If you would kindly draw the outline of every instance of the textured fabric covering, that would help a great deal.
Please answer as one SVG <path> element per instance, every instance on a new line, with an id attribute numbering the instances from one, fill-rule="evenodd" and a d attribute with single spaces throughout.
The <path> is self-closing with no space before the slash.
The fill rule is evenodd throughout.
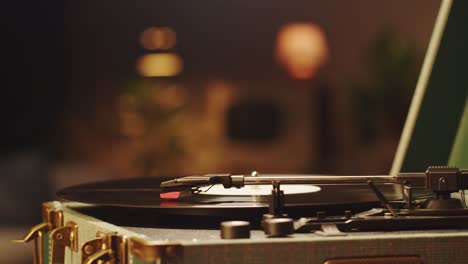
<path id="1" fill-rule="evenodd" d="M 164 228 L 145 228 L 117 226 L 80 213 L 72 209 L 82 205 L 66 203 L 54 203 L 50 205 L 63 209 L 65 221 L 75 221 L 79 227 L 79 245 L 96 238 L 96 232 L 115 232 L 131 237 L 137 237 L 156 244 L 163 244 L 168 242 L 180 244 L 182 248 L 179 263 L 317 263 L 323 263 L 329 259 L 352 257 L 377 256 L 393 256 L 412 255 L 420 256 L 425 264 L 468 263 L 468 230 L 447 230 L 419 231 L 350 233 L 346 236 L 336 237 L 325 237 L 312 234 L 296 234 L 286 238 L 266 238 L 260 230 L 251 232 L 252 238 L 248 239 L 225 240 L 219 239 L 219 230 L 183 230 Z M 65 263 L 81 263 L 81 252 L 72 252 L 67 249 Z M 136 259 L 133 263 L 141 264 L 146 263 Z"/>

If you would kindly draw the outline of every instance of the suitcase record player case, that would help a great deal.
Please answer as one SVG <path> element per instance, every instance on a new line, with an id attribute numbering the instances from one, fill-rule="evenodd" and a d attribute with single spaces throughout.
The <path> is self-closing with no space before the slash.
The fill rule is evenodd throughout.
<path id="1" fill-rule="evenodd" d="M 38 263 L 108 263 L 132 263 L 136 264 L 151 263 L 323 263 L 331 264 L 352 263 L 467 263 L 468 230 L 401 231 L 395 232 L 360 232 L 350 233 L 345 236 L 321 236 L 313 234 L 296 234 L 283 238 L 268 238 L 261 230 L 252 230 L 248 239 L 221 239 L 219 230 L 160 228 L 126 227 L 99 220 L 85 213 L 87 205 L 68 203 L 51 202 L 44 204 L 45 224 L 42 228 L 36 228 L 33 232 L 36 240 Z"/>
<path id="2" fill-rule="evenodd" d="M 322 234 L 315 232 L 294 233 L 281 237 L 268 236 L 254 224 L 251 228 L 241 221 L 229 222 L 222 236 L 228 238 L 249 229 L 249 237 L 234 239 L 222 239 L 218 228 L 190 225 L 191 221 L 198 216 L 182 217 L 178 215 L 162 216 L 150 208 L 125 208 L 91 205 L 82 203 L 53 201 L 43 204 L 43 223 L 34 226 L 21 242 L 34 242 L 34 263 L 106 263 L 135 264 L 158 263 L 320 263 L 334 264 L 353 263 L 384 264 L 389 263 L 424 263 L 428 264 L 468 263 L 468 228 L 437 229 L 386 231 L 343 232 L 332 228 Z M 409 113 L 390 175 L 397 175 L 400 171 L 409 172 L 424 171 L 431 165 L 449 165 L 468 169 L 468 79 L 464 65 L 468 58 L 468 34 L 465 28 L 468 23 L 468 2 L 461 0 L 442 0 L 439 12 Z M 181 225 L 175 219 L 182 219 L 186 224 Z M 212 217 L 211 221 L 219 224 L 218 218 Z M 459 196 L 454 197 L 464 198 L 464 193 Z M 152 222 L 159 224 L 147 225 Z"/>

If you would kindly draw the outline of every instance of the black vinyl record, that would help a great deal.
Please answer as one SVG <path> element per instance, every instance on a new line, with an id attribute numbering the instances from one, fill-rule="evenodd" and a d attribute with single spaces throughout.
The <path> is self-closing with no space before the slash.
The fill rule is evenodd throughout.
<path id="1" fill-rule="evenodd" d="M 132 179 L 117 180 L 85 184 L 69 187 L 59 191 L 56 195 L 65 200 L 101 206 L 124 208 L 145 208 L 157 213 L 171 215 L 229 216 L 240 216 L 246 214 L 260 216 L 268 211 L 270 186 L 252 187 L 248 190 L 249 186 L 239 189 L 229 189 L 225 192 L 217 193 L 208 187 L 206 192 L 197 193 L 187 197 L 171 198 L 161 198 L 161 191 L 160 184 L 169 178 L 136 178 Z M 313 186 L 292 186 L 292 190 L 286 185 L 280 186 L 285 192 L 285 209 L 288 214 L 302 216 L 312 215 L 319 211 L 342 214 L 344 210 L 361 211 L 378 206 L 379 202 L 374 193 L 365 185 L 323 185 L 319 187 Z M 382 186 L 382 191 L 391 190 L 392 186 Z M 213 186 L 219 192 L 222 186 Z"/>

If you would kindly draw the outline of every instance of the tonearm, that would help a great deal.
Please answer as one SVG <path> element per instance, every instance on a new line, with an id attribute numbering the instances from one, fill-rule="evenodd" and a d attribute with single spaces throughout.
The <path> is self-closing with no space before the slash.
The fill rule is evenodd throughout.
<path id="1" fill-rule="evenodd" d="M 352 176 L 302 175 L 290 176 L 259 175 L 255 173 L 248 175 L 216 174 L 183 177 L 161 183 L 162 192 L 183 191 L 199 192 L 201 187 L 217 184 L 221 184 L 226 188 L 241 188 L 246 185 L 272 184 L 272 191 L 270 199 L 269 213 L 264 215 L 262 224 L 267 234 L 270 226 L 274 226 L 282 221 L 289 222 L 289 230 L 286 234 L 293 232 L 308 232 L 316 230 L 319 234 L 331 235 L 344 234 L 340 231 L 363 230 L 383 230 L 438 228 L 458 228 L 468 226 L 468 211 L 465 207 L 464 190 L 468 188 L 468 170 L 463 170 L 453 167 L 429 167 L 424 173 L 400 173 L 396 175 Z M 344 185 L 367 184 L 376 195 L 386 209 L 374 209 L 356 214 L 346 214 L 341 217 L 324 217 L 324 214 L 317 212 L 317 217 L 307 218 L 302 218 L 294 222 L 294 229 L 291 218 L 287 221 L 284 210 L 284 195 L 280 188 L 280 184 Z M 403 192 L 403 200 L 389 202 L 376 186 L 390 184 L 402 186 Z M 422 202 L 413 203 L 413 189 L 429 191 L 433 194 Z M 452 198 L 450 194 L 461 191 L 461 199 Z"/>
<path id="2" fill-rule="evenodd" d="M 350 184 L 366 184 L 369 180 L 376 184 L 395 184 L 408 185 L 415 189 L 423 189 L 443 194 L 454 192 L 468 188 L 468 170 L 460 170 L 454 167 L 429 167 L 426 172 L 412 173 L 400 173 L 396 175 L 377 175 L 355 176 L 308 175 L 301 175 L 283 176 L 279 175 L 271 176 L 263 176 L 256 173 L 255 172 L 249 175 L 219 174 L 211 174 L 188 176 L 162 182 L 161 186 L 164 192 L 194 189 L 215 184 L 221 184 L 226 188 L 241 188 L 247 185 L 271 184 L 273 182 L 278 182 L 282 184 L 309 184 L 320 185 L 337 184 L 341 185 Z"/>

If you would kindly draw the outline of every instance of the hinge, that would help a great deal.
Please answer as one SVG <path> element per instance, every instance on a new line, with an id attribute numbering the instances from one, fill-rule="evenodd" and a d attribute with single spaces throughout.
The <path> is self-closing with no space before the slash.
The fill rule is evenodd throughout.
<path id="1" fill-rule="evenodd" d="M 76 223 L 70 221 L 64 226 L 60 227 L 53 230 L 50 235 L 52 244 L 51 251 L 51 256 L 52 264 L 59 263 L 64 263 L 65 255 L 65 248 L 68 247 L 74 252 L 78 252 L 78 227 Z"/>
<path id="2" fill-rule="evenodd" d="M 182 247 L 180 244 L 176 243 L 149 242 L 138 238 L 130 238 L 128 244 L 129 242 L 129 251 L 132 258 L 136 257 L 137 258 L 143 261 L 153 263 L 179 263 L 182 257 Z"/>
<path id="3" fill-rule="evenodd" d="M 51 231 L 56 228 L 63 226 L 63 212 L 55 208 L 50 208 L 44 203 L 42 213 L 43 211 L 43 220 L 44 222 L 34 226 L 29 231 L 24 237 L 23 239 L 13 241 L 16 242 L 27 243 L 34 240 L 34 264 L 47 264 L 49 263 L 44 263 L 46 258 L 43 253 L 48 251 L 48 249 L 44 250 L 44 236 Z"/>
<path id="4" fill-rule="evenodd" d="M 120 264 L 128 264 L 127 247 L 127 240 L 125 236 L 119 235 L 116 233 L 104 233 L 98 232 L 97 237 L 99 238 L 84 243 L 81 249 L 82 257 L 82 263 L 85 264 L 111 263 Z"/>

